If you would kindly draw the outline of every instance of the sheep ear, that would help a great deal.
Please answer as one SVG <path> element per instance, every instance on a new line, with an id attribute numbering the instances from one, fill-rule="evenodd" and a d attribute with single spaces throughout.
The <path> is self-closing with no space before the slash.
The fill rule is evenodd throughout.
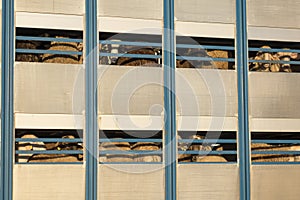
<path id="1" fill-rule="evenodd" d="M 298 53 L 291 53 L 290 57 L 293 59 L 296 59 L 298 57 Z"/>
<path id="2" fill-rule="evenodd" d="M 283 56 L 285 53 L 283 52 L 278 52 L 275 54 L 279 57 Z"/>

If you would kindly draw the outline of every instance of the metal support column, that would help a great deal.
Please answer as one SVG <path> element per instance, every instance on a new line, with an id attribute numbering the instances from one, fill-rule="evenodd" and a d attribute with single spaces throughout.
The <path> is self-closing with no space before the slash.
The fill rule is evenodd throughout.
<path id="1" fill-rule="evenodd" d="M 1 156 L 0 160 L 1 164 L 1 168 L 0 187 L 1 190 L 0 195 L 0 200 L 12 200 L 13 180 L 13 135 L 14 131 L 13 108 L 14 70 L 14 37 L 15 33 L 14 28 L 14 0 L 2 0 L 2 60 L 1 93 Z"/>
<path id="2" fill-rule="evenodd" d="M 176 182 L 176 156 L 177 150 L 176 137 L 177 133 L 176 126 L 176 107 L 175 84 L 175 49 L 174 20 L 174 0 L 164 0 L 163 9 L 164 30 L 163 33 L 163 60 L 164 82 L 164 107 L 165 111 L 164 115 L 165 127 L 164 154 L 165 152 L 165 200 L 176 200 L 177 185 Z"/>
<path id="3" fill-rule="evenodd" d="M 97 57 L 98 53 L 98 47 L 97 14 L 97 0 L 85 0 L 86 13 L 85 44 L 85 96 L 85 108 L 86 112 L 85 121 L 85 139 L 86 149 L 85 153 L 86 165 L 86 200 L 97 200 L 97 189 L 98 167 L 98 124 L 97 115 L 98 117 L 97 108 L 97 67 L 98 61 Z"/>
<path id="4" fill-rule="evenodd" d="M 248 48 L 247 27 L 247 23 L 246 0 L 236 0 L 236 47 L 237 69 L 238 93 L 238 139 L 239 159 L 240 181 L 240 200 L 250 200 L 250 139 L 249 124 L 248 101 Z"/>

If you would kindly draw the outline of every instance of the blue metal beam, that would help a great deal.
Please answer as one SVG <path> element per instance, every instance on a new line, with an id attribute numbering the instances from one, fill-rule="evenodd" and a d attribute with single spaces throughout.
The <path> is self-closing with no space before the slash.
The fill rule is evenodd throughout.
<path id="1" fill-rule="evenodd" d="M 163 3 L 163 60 L 164 82 L 164 107 L 165 111 L 164 115 L 165 125 L 165 139 L 164 143 L 165 163 L 165 200 L 176 200 L 177 197 L 176 192 L 177 192 L 176 187 L 176 162 L 177 164 L 176 155 L 176 137 L 177 133 L 176 126 L 176 110 L 175 87 L 175 58 L 176 60 L 175 48 L 174 21 L 174 0 L 164 0 Z"/>
<path id="2" fill-rule="evenodd" d="M 1 157 L 0 159 L 1 165 L 0 190 L 1 188 L 0 196 L 0 200 L 12 200 L 13 162 L 13 135 L 14 131 L 13 116 L 13 96 L 14 68 L 14 0 L 2 0 L 2 64 L 1 87 L 1 150 Z"/>
<path id="3" fill-rule="evenodd" d="M 85 0 L 86 14 L 86 18 L 85 41 L 85 68 L 86 72 L 85 81 L 85 106 L 86 122 L 85 133 L 86 149 L 85 153 L 86 165 L 86 200 L 97 200 L 97 196 L 98 160 L 98 136 L 97 113 L 97 81 L 98 47 L 97 43 L 98 39 L 97 22 L 97 0 Z"/>
<path id="4" fill-rule="evenodd" d="M 238 92 L 238 136 L 239 160 L 240 182 L 240 200 L 250 200 L 250 144 L 249 119 L 248 106 L 248 48 L 247 27 L 247 23 L 246 0 L 236 0 L 236 45 L 237 70 Z"/>

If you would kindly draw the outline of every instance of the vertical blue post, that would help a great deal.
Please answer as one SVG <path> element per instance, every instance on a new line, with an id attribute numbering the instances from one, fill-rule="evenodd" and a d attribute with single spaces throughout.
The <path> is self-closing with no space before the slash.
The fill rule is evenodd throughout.
<path id="1" fill-rule="evenodd" d="M 240 200 L 250 200 L 250 134 L 249 129 L 248 96 L 248 48 L 247 27 L 247 23 L 246 0 L 236 0 L 236 44 L 237 66 L 238 95 L 238 137 L 239 159 L 240 181 Z"/>
<path id="2" fill-rule="evenodd" d="M 0 200 L 12 200 L 13 163 L 13 135 L 14 131 L 13 118 L 13 102 L 14 64 L 14 0 L 2 0 L 2 65 L 1 88 L 1 160 L 0 158 L 1 165 L 0 190 L 1 188 L 0 196 Z"/>
<path id="3" fill-rule="evenodd" d="M 176 115 L 175 76 L 175 47 L 174 24 L 174 0 L 164 0 L 163 9 L 164 30 L 163 33 L 163 53 L 164 89 L 164 107 L 165 111 L 164 115 L 165 119 L 165 138 L 164 142 L 165 152 L 165 200 L 176 200 L 176 193 L 177 189 L 176 180 L 176 156 L 177 152 L 176 135 L 177 134 L 176 127 Z"/>
<path id="4" fill-rule="evenodd" d="M 85 101 L 86 118 L 85 135 L 86 149 L 85 153 L 86 165 L 86 200 L 97 200 L 97 189 L 98 167 L 98 138 L 97 103 L 97 67 L 98 61 L 97 57 L 98 53 L 98 47 L 97 45 L 98 41 L 97 18 L 97 0 L 85 0 L 86 14 L 85 44 L 85 96 L 86 94 Z"/>

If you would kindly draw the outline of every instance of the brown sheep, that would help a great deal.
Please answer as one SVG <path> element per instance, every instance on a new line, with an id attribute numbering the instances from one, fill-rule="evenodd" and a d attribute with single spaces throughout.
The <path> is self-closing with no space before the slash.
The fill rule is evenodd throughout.
<path id="1" fill-rule="evenodd" d="M 61 154 L 37 154 L 39 155 L 34 155 L 27 161 L 30 162 L 77 162 L 82 161 L 82 156 L 73 155 Z"/>
<path id="2" fill-rule="evenodd" d="M 77 55 L 72 55 L 52 54 L 44 54 L 42 57 L 42 62 L 49 63 L 55 63 L 74 64 L 80 64 L 81 60 L 81 56 Z M 48 50 L 67 51 L 71 51 L 78 52 L 82 50 L 82 43 L 72 42 L 62 42 L 52 41 L 49 49 Z M 57 36 L 56 38 L 65 38 L 63 37 Z"/>
<path id="3" fill-rule="evenodd" d="M 280 70 L 280 64 L 276 63 L 270 63 L 252 62 L 254 63 L 250 63 L 249 66 L 250 71 L 256 71 L 273 72 L 279 72 Z M 268 52 L 258 51 L 254 59 L 254 60 L 258 60 L 275 61 L 280 61 L 280 60 L 277 55 L 271 52 Z M 263 48 L 270 49 L 272 48 L 268 46 L 263 46 L 259 48 Z M 250 58 L 251 60 L 254 58 Z"/>
<path id="4" fill-rule="evenodd" d="M 16 61 L 25 62 L 39 62 L 41 58 L 41 56 L 40 54 L 24 53 L 16 53 L 16 57 L 15 59 Z M 39 43 L 34 41 L 17 41 L 16 44 L 16 48 L 19 49 L 37 49 L 39 45 Z"/>
<path id="5" fill-rule="evenodd" d="M 119 57 L 116 62 L 116 65 L 133 66 L 159 66 L 158 64 L 158 60 L 153 58 L 141 58 L 123 57 Z M 144 48 L 132 50 L 128 50 L 127 53 L 130 54 L 136 54 L 151 55 L 155 55 L 156 53 L 156 51 L 152 48 L 148 47 L 150 48 Z"/>
<path id="6" fill-rule="evenodd" d="M 205 68 L 210 69 L 214 68 L 212 61 L 194 60 L 176 60 L 176 67 L 179 68 Z M 198 57 L 202 57 L 209 58 L 209 56 L 205 50 L 203 49 L 190 48 L 188 49 L 182 49 L 176 53 L 180 54 L 178 55 L 181 56 Z"/>
<path id="7" fill-rule="evenodd" d="M 291 61 L 291 59 L 295 59 L 299 56 L 298 55 L 297 53 L 287 52 L 279 52 L 276 54 L 278 58 L 282 61 L 286 61 L 287 62 Z M 290 64 L 286 63 L 287 64 L 280 64 L 280 71 L 283 72 L 292 72 Z M 289 48 L 285 48 L 283 49 L 287 49 Z"/>
<path id="8" fill-rule="evenodd" d="M 220 156 L 212 155 L 192 155 L 192 161 L 195 162 L 227 162 L 227 161 L 224 157 Z M 211 145 L 203 144 L 192 144 L 189 148 L 189 150 L 196 151 L 212 151 L 213 149 Z M 206 137 L 198 135 L 194 135 L 190 138 L 196 140 L 206 139 L 204 138 Z"/>
<path id="9" fill-rule="evenodd" d="M 101 161 L 104 162 L 133 162 L 133 155 L 131 154 L 108 154 L 104 155 L 100 155 L 100 163 Z M 100 153 L 102 149 L 103 150 L 108 150 L 125 151 L 129 151 L 131 150 L 130 145 L 128 142 L 106 142 L 100 144 Z"/>
<path id="10" fill-rule="evenodd" d="M 206 50 L 208 51 L 207 53 L 210 57 L 215 58 L 231 58 L 232 56 L 231 52 L 222 50 Z M 213 61 L 214 64 L 216 69 L 226 69 L 224 70 L 232 68 L 233 64 L 229 63 L 231 62 L 217 61 Z"/>
<path id="11" fill-rule="evenodd" d="M 77 154 L 72 155 L 66 154 L 38 154 L 31 156 L 28 160 L 28 162 L 78 162 L 83 160 L 83 155 L 81 154 Z M 82 150 L 83 148 L 75 142 L 59 142 L 55 143 L 46 143 L 46 150 Z M 76 138 L 72 135 L 66 135 L 61 138 L 72 139 Z"/>
<path id="12" fill-rule="evenodd" d="M 192 160 L 192 155 L 188 154 L 178 154 L 178 162 L 191 162 Z M 179 143 L 178 146 L 178 151 L 187 151 L 188 149 L 188 145 L 185 143 Z M 177 135 L 177 140 L 181 140 L 182 139 L 180 135 Z"/>
<path id="13" fill-rule="evenodd" d="M 251 158 L 253 162 L 294 162 L 299 161 L 300 156 L 298 155 L 290 155 L 262 154 L 252 154 Z M 253 143 L 251 146 L 251 150 L 254 151 L 298 151 L 300 150 L 300 146 L 298 145 L 279 145 L 263 144 L 259 144 Z"/>
<path id="14" fill-rule="evenodd" d="M 150 151 L 156 151 L 160 150 L 160 146 L 155 143 L 151 142 L 137 142 L 130 148 L 133 150 L 137 150 L 141 151 L 145 150 Z M 135 155 L 134 157 L 134 161 L 137 162 L 161 162 L 161 156 L 159 155 L 154 155 L 150 154 L 152 155 Z"/>
<path id="15" fill-rule="evenodd" d="M 38 151 L 46 150 L 46 145 L 42 142 L 18 142 L 16 145 L 16 149 L 19 150 L 24 150 L 28 151 L 35 150 L 40 150 Z M 28 161 L 33 155 L 33 154 L 28 153 L 30 154 L 21 154 L 17 156 L 17 162 L 23 163 Z M 20 138 L 29 138 L 33 139 L 38 138 L 33 134 L 27 134 L 25 135 L 24 135 Z"/>

